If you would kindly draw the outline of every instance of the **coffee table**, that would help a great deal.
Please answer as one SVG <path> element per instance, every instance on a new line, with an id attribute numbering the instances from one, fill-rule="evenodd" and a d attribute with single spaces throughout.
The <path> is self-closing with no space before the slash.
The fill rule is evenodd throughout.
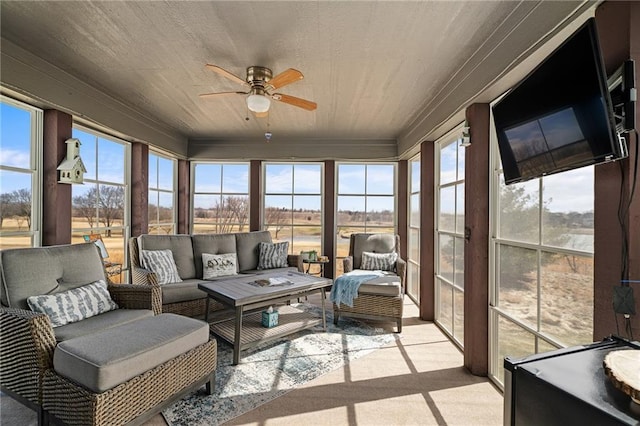
<path id="1" fill-rule="evenodd" d="M 209 323 L 209 300 L 214 299 L 226 306 L 235 310 L 235 317 L 216 322 L 210 323 L 210 331 L 234 346 L 233 364 L 239 364 L 241 350 L 309 328 L 321 323 L 326 332 L 326 312 L 325 307 L 326 289 L 331 287 L 333 280 L 291 271 L 289 272 L 277 272 L 246 276 L 207 283 L 200 283 L 197 287 L 207 293 L 205 321 Z M 282 303 L 320 291 L 322 295 L 322 317 L 318 317 L 288 305 L 279 308 L 279 321 L 277 326 L 270 328 L 261 326 L 261 309 L 278 303 Z M 257 280 L 269 280 L 270 278 L 285 279 L 290 283 L 262 286 L 256 283 Z"/>

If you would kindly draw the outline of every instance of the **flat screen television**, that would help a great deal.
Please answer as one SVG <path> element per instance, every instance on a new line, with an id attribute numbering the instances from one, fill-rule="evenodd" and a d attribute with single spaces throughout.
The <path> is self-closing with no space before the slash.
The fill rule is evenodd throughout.
<path id="1" fill-rule="evenodd" d="M 626 157 L 626 143 L 618 136 L 606 74 L 601 55 L 595 22 L 592 17 L 586 22 L 536 68 L 498 102 L 492 108 L 505 182 L 509 184 L 589 165 Z"/>

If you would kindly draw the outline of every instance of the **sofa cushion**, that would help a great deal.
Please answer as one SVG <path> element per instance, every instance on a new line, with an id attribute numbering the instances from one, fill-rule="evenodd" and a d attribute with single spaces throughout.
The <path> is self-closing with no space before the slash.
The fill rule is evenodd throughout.
<path id="1" fill-rule="evenodd" d="M 290 272 L 299 272 L 297 268 L 298 267 L 291 267 L 287 266 L 287 267 L 271 269 L 269 270 L 262 270 L 258 269 L 250 270 L 243 271 L 241 274 L 242 276 L 253 275 L 262 275 L 267 273 L 271 274 L 272 273 L 282 273 L 284 274 Z"/>
<path id="2" fill-rule="evenodd" d="M 261 270 L 287 267 L 287 258 L 289 242 L 285 241 L 286 242 L 274 243 L 259 242 L 259 257 L 257 269 Z"/>
<path id="3" fill-rule="evenodd" d="M 169 283 L 181 282 L 182 280 L 179 275 L 172 250 L 167 249 L 165 250 L 141 250 L 141 263 L 144 268 L 156 274 L 157 278 L 158 284 L 163 285 Z"/>
<path id="4" fill-rule="evenodd" d="M 385 274 L 385 276 L 377 277 L 362 283 L 358 289 L 358 294 L 369 294 L 396 297 L 401 295 L 401 282 L 399 277 L 394 274 Z"/>
<path id="5" fill-rule="evenodd" d="M 258 268 L 259 250 L 258 246 L 260 242 L 272 243 L 271 234 L 267 231 L 255 231 L 251 232 L 235 233 L 238 259 L 239 271 L 242 272 L 250 270 L 255 270 Z"/>
<path id="6" fill-rule="evenodd" d="M 67 340 L 58 344 L 54 352 L 53 365 L 57 373 L 78 383 L 94 392 L 101 393 L 129 380 L 209 341 L 209 326 L 205 322 L 173 314 L 162 314 L 154 317 L 145 318 L 123 325 L 92 334 Z"/>
<path id="7" fill-rule="evenodd" d="M 372 270 L 391 271 L 395 269 L 395 265 L 398 257 L 397 253 L 379 253 L 363 252 L 362 255 L 361 269 L 366 270 Z"/>
<path id="8" fill-rule="evenodd" d="M 190 301 L 193 300 L 202 299 L 206 297 L 206 293 L 198 289 L 198 284 L 203 282 L 203 280 L 197 279 L 190 279 L 177 283 L 173 283 L 162 286 L 162 303 L 165 304 Z"/>
<path id="9" fill-rule="evenodd" d="M 142 309 L 117 309 L 95 316 L 86 319 L 81 321 L 68 324 L 55 328 L 54 332 L 57 341 L 59 342 L 88 334 L 91 334 L 109 328 L 132 322 L 141 318 L 153 316 L 154 314 L 152 310 Z"/>
<path id="10" fill-rule="evenodd" d="M 353 240 L 352 248 L 351 246 L 353 257 L 353 269 L 361 269 L 362 255 L 363 252 L 380 253 L 398 252 L 398 247 L 396 247 L 396 234 L 373 234 L 361 233 L 352 235 Z"/>
<path id="11" fill-rule="evenodd" d="M 182 280 L 196 278 L 196 272 L 191 235 L 157 235 L 143 234 L 138 237 L 138 246 L 139 250 L 163 250 L 168 249 L 172 251 L 174 259 L 179 275 Z"/>
<path id="12" fill-rule="evenodd" d="M 98 248 L 92 243 L 55 246 L 32 248 L 21 248 L 0 250 L 1 280 L 0 294 L 3 305 L 22 309 L 29 309 L 27 302 L 28 296 L 48 294 L 58 291 L 64 291 L 75 288 L 100 280 L 106 280 L 105 272 Z"/>
<path id="13" fill-rule="evenodd" d="M 212 254 L 235 253 L 237 252 L 236 243 L 236 238 L 234 234 L 194 234 L 192 237 L 193 250 L 195 262 L 196 276 L 194 277 L 199 278 L 203 277 L 203 273 L 202 254 L 207 253 Z"/>
<path id="14" fill-rule="evenodd" d="M 226 276 L 237 275 L 237 257 L 236 253 L 214 254 L 204 253 L 202 254 L 203 274 L 203 279 L 208 280 L 218 277 Z"/>
<path id="15" fill-rule="evenodd" d="M 87 318 L 112 310 L 118 309 L 118 305 L 113 301 L 107 289 L 107 283 L 103 280 L 99 280 L 95 282 L 81 287 L 57 293 L 46 295 L 31 296 L 27 298 L 27 302 L 32 311 L 48 315 L 54 328 L 70 323 L 81 321 Z"/>

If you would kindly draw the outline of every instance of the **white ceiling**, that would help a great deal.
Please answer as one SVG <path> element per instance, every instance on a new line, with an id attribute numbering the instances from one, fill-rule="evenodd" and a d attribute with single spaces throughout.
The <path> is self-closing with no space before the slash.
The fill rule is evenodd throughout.
<path id="1" fill-rule="evenodd" d="M 242 96 L 202 100 L 199 93 L 241 90 L 240 86 L 204 68 L 206 63 L 216 64 L 243 78 L 248 65 L 268 66 L 276 74 L 290 67 L 303 71 L 304 79 L 277 91 L 318 102 L 318 110 L 311 112 L 274 101 L 268 121 L 275 138 L 306 140 L 392 140 L 400 144 L 398 154 L 427 135 L 470 102 L 483 98 L 499 77 L 514 67 L 549 35 L 574 17 L 577 9 L 586 7 L 583 1 L 275 1 L 117 1 L 0 1 L 2 47 L 5 54 L 15 45 L 103 93 L 141 116 L 139 120 L 162 124 L 185 140 L 205 139 L 210 140 L 263 139 L 267 119 L 245 119 L 247 112 Z M 89 108 L 82 112 L 77 105 L 51 90 L 47 95 L 38 94 L 38 100 L 103 125 L 114 125 Z M 4 86 L 30 94 L 27 84 L 3 65 L 1 76 Z M 498 87 L 502 91 L 509 86 L 503 81 Z"/>

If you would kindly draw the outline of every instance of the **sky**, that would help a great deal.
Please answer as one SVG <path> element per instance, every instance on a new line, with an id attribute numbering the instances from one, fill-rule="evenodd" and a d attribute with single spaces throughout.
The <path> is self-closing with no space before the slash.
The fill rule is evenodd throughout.
<path id="1" fill-rule="evenodd" d="M 365 202 L 369 211 L 394 210 L 392 197 L 395 184 L 394 169 L 393 165 L 371 165 L 339 164 L 338 169 L 339 180 L 337 185 L 339 193 L 338 208 L 346 210 L 363 210 Z M 544 178 L 544 198 L 550 210 L 556 212 L 576 211 L 581 212 L 593 210 L 593 165 Z M 81 140 L 80 154 L 87 169 L 86 179 L 96 179 L 121 184 L 125 181 L 124 158 L 125 148 L 123 144 L 93 135 L 80 129 L 73 129 L 73 136 Z M 30 169 L 30 112 L 0 102 L 0 165 Z M 292 186 L 296 194 L 318 194 L 322 187 L 322 170 L 319 164 L 296 165 L 286 164 L 268 164 L 265 181 L 268 193 L 291 192 Z M 249 170 L 246 164 L 197 164 L 195 180 L 197 192 L 248 193 Z M 464 166 L 464 148 L 460 149 L 454 143 L 444 148 L 441 154 L 441 181 L 448 182 L 456 180 L 456 154 L 460 155 L 461 173 Z M 0 169 L 0 192 L 4 193 L 23 188 L 30 188 L 30 175 Z M 161 188 L 169 189 L 172 185 L 171 161 L 160 158 L 160 169 L 158 174 L 155 161 L 150 161 L 150 180 L 155 178 Z M 318 205 L 317 197 L 296 197 L 295 204 L 298 208 L 316 209 Z M 86 192 L 91 185 L 74 185 L 74 196 Z M 281 203 L 283 198 L 273 198 L 274 202 Z M 366 191 L 370 196 L 366 199 L 361 195 Z"/>

